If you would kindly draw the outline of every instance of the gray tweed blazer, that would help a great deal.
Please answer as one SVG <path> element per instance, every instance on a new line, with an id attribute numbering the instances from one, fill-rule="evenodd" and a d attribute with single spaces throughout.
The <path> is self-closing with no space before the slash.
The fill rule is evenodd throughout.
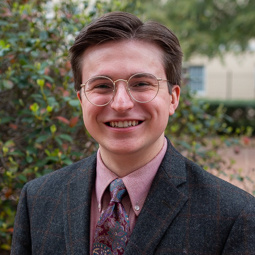
<path id="1" fill-rule="evenodd" d="M 168 140 L 168 149 L 156 175 L 145 203 L 126 248 L 125 255 L 175 254 L 204 255 L 215 255 L 219 254 L 232 255 L 248 255 L 255 254 L 255 198 L 247 193 L 224 181 L 210 174 L 178 153 Z M 82 255 L 89 254 L 90 216 L 91 192 L 95 181 L 96 154 L 50 174 L 27 183 L 22 191 L 16 217 L 11 255 L 26 255 L 30 254 L 37 255 Z"/>

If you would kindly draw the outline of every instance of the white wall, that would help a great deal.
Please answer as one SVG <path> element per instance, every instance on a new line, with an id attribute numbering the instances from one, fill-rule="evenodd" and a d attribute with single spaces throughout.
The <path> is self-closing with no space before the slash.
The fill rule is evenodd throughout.
<path id="1" fill-rule="evenodd" d="M 209 60 L 203 57 L 195 57 L 190 60 L 188 64 L 190 65 L 203 65 L 205 68 L 205 89 L 204 93 L 199 94 L 205 98 L 216 99 L 244 99 L 255 100 L 255 52 L 250 52 L 239 55 L 229 54 L 225 55 L 223 60 L 217 58 Z"/>

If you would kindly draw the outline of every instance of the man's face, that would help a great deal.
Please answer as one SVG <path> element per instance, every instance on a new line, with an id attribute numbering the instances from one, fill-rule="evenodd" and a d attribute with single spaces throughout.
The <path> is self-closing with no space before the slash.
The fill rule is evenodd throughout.
<path id="1" fill-rule="evenodd" d="M 108 105 L 101 107 L 96 106 L 90 103 L 85 96 L 83 88 L 79 97 L 81 97 L 81 104 L 85 126 L 94 139 L 99 143 L 101 155 L 109 157 L 119 155 L 137 155 L 137 157 L 143 156 L 145 161 L 155 156 L 163 146 L 164 136 L 164 131 L 167 125 L 169 116 L 173 114 L 178 105 L 180 90 L 177 85 L 173 86 L 172 95 L 170 95 L 168 89 L 166 81 L 160 81 L 159 91 L 157 95 L 151 102 L 145 103 L 140 103 L 133 100 L 129 95 L 126 89 L 126 83 L 122 81 L 116 82 L 116 93 L 113 99 Z M 109 42 L 88 48 L 83 54 L 82 71 L 82 82 L 84 83 L 92 77 L 100 75 L 107 76 L 113 80 L 122 79 L 128 80 L 131 75 L 138 73 L 148 73 L 152 74 L 158 78 L 166 79 L 163 63 L 163 54 L 160 48 L 152 43 L 141 41 L 124 40 L 117 42 Z M 116 122 L 118 127 L 111 127 L 110 122 Z M 136 124 L 123 128 L 122 126 L 128 123 L 132 123 Z"/>

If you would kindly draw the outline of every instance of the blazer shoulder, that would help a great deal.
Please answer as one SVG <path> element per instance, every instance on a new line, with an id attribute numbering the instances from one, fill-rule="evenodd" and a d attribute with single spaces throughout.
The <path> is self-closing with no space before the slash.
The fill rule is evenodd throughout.
<path id="1" fill-rule="evenodd" d="M 187 179 L 193 193 L 193 194 L 200 193 L 201 197 L 204 192 L 208 197 L 208 199 L 217 200 L 224 206 L 226 210 L 234 210 L 234 208 L 239 212 L 248 204 L 255 205 L 255 197 L 247 192 L 228 182 L 212 174 L 205 170 L 201 167 L 188 159 L 185 159 L 186 163 L 187 171 Z"/>
<path id="2" fill-rule="evenodd" d="M 94 171 L 96 167 L 96 154 L 93 154 L 92 156 L 85 158 L 74 163 L 54 171 L 54 172 L 50 173 L 32 180 L 25 184 L 24 188 L 28 193 L 28 194 L 32 196 L 36 194 L 40 191 L 40 193 L 44 192 L 50 194 L 58 193 L 61 190 L 70 182 L 75 178 L 80 178 L 78 177 L 85 174 L 86 176 L 87 171 L 91 170 Z"/>

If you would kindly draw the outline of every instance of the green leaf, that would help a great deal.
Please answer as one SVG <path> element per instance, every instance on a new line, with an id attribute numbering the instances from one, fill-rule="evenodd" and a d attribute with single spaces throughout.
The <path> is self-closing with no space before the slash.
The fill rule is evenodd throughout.
<path id="1" fill-rule="evenodd" d="M 19 150 L 15 150 L 17 151 L 11 151 L 9 154 L 9 155 L 21 157 L 22 156 L 24 156 L 24 153 Z"/>
<path id="2" fill-rule="evenodd" d="M 62 146 L 63 144 L 62 140 L 58 137 L 53 138 L 55 139 L 55 140 L 58 144 L 58 146 Z"/>
<path id="3" fill-rule="evenodd" d="M 15 144 L 13 140 L 8 140 L 7 143 L 6 141 L 4 145 L 9 148 L 15 146 Z"/>
<path id="4" fill-rule="evenodd" d="M 63 163 L 67 165 L 70 165 L 74 162 L 70 159 L 66 158 L 67 159 L 62 160 Z"/>
<path id="5" fill-rule="evenodd" d="M 41 87 L 43 87 L 45 83 L 45 80 L 43 79 L 37 79 L 37 84 Z"/>
<path id="6" fill-rule="evenodd" d="M 80 104 L 79 100 L 70 100 L 69 103 L 71 106 L 76 107 L 80 105 Z"/>
<path id="7" fill-rule="evenodd" d="M 39 143 L 44 142 L 51 136 L 48 135 L 42 135 L 38 137 L 35 141 L 35 143 Z"/>
<path id="8" fill-rule="evenodd" d="M 52 113 L 53 107 L 48 105 L 46 109 L 48 113 L 49 112 L 50 113 L 51 111 Z"/>
<path id="9" fill-rule="evenodd" d="M 8 80 L 4 80 L 2 81 L 3 83 L 3 87 L 6 89 L 12 89 L 14 85 L 12 81 Z"/>
<path id="10" fill-rule="evenodd" d="M 55 124 L 54 124 L 50 126 L 50 130 L 53 135 L 57 130 L 57 128 Z"/>
<path id="11" fill-rule="evenodd" d="M 73 142 L 73 138 L 69 135 L 65 134 L 60 134 L 58 137 L 64 140 L 68 141 L 72 143 Z"/>
<path id="12" fill-rule="evenodd" d="M 39 109 L 39 105 L 36 103 L 35 103 L 31 105 L 30 108 L 32 111 L 32 112 L 36 113 Z"/>
<path id="13" fill-rule="evenodd" d="M 9 49 L 10 48 L 10 44 L 3 40 L 0 40 L 0 48 L 3 49 Z"/>
<path id="14" fill-rule="evenodd" d="M 55 156 L 48 156 L 50 157 L 46 157 L 47 162 L 51 161 L 54 162 L 58 162 L 59 160 L 59 158 Z"/>
<path id="15" fill-rule="evenodd" d="M 13 118 L 9 116 L 7 117 L 1 117 L 0 120 L 0 124 L 4 124 L 9 122 L 13 120 Z"/>
<path id="16" fill-rule="evenodd" d="M 48 168 L 43 171 L 43 175 L 45 175 L 50 173 L 54 171 L 55 170 L 51 169 Z"/>
<path id="17" fill-rule="evenodd" d="M 27 156 L 26 159 L 27 162 L 29 163 L 33 162 L 33 157 L 29 156 Z"/>
<path id="18" fill-rule="evenodd" d="M 1 246 L 0 245 L 1 249 L 10 251 L 11 250 L 11 246 L 8 244 L 3 244 Z"/>
<path id="19" fill-rule="evenodd" d="M 25 175 L 21 174 L 19 174 L 18 177 L 18 179 L 24 183 L 28 182 L 27 181 L 27 177 Z"/>

